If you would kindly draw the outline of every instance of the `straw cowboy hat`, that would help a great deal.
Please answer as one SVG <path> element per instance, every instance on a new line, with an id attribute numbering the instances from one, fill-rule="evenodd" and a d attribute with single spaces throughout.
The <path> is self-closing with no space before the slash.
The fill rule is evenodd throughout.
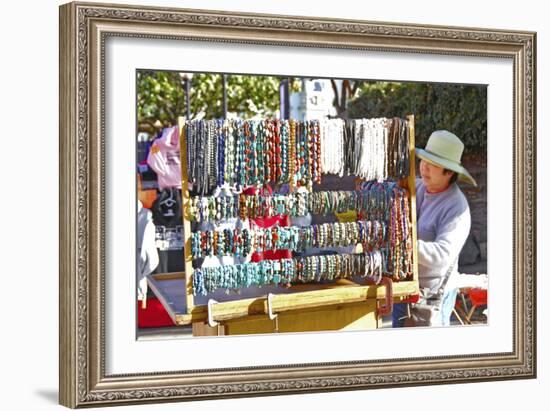
<path id="1" fill-rule="evenodd" d="M 458 178 L 471 184 L 477 187 L 477 183 L 467 170 L 461 164 L 461 159 L 464 148 L 462 141 L 454 134 L 445 130 L 437 130 L 431 134 L 426 145 L 425 149 L 415 148 L 416 155 L 421 159 L 433 164 L 458 173 Z"/>

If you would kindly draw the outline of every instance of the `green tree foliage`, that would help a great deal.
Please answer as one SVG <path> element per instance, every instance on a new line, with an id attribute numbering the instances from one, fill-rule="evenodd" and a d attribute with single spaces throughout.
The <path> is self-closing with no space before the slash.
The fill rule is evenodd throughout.
<path id="1" fill-rule="evenodd" d="M 138 122 L 140 130 L 147 131 L 176 124 L 178 116 L 186 115 L 185 96 L 185 84 L 178 72 L 150 71 L 138 71 L 137 88 Z M 279 78 L 266 76 L 227 75 L 227 96 L 228 112 L 236 113 L 241 118 L 250 118 L 256 116 L 273 116 L 279 107 Z M 223 117 L 223 90 L 222 75 L 216 74 L 203 73 L 192 76 L 190 87 L 190 108 L 191 118 L 199 118 L 214 119 Z"/>
<path id="2" fill-rule="evenodd" d="M 185 105 L 185 100 L 184 91 L 179 74 L 175 72 L 149 71 L 138 71 L 137 78 L 137 110 L 139 130 L 152 132 L 157 128 L 167 127 L 176 124 L 178 116 L 184 113 Z"/>
<path id="3" fill-rule="evenodd" d="M 232 75 L 227 77 L 228 85 L 228 111 L 238 113 L 241 118 L 249 118 L 255 116 L 272 117 L 279 108 L 279 89 L 280 79 L 275 77 L 263 76 L 254 76 Z"/>
<path id="4" fill-rule="evenodd" d="M 349 104 L 347 114 L 349 118 L 362 118 L 404 116 L 411 114 L 415 114 L 415 133 L 417 146 L 424 146 L 431 132 L 438 129 L 446 129 L 456 134 L 464 143 L 468 152 L 473 153 L 485 152 L 487 147 L 487 86 L 446 84 L 404 83 L 381 82 L 365 83 L 361 86 L 359 97 Z"/>

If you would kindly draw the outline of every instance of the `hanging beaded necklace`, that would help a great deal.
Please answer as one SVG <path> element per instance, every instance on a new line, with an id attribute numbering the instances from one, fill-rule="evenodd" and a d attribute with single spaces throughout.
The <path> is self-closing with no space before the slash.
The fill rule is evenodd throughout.
<path id="1" fill-rule="evenodd" d="M 217 138 L 216 161 L 217 169 L 216 176 L 217 174 L 216 186 L 218 187 L 222 186 L 225 182 L 225 145 L 225 136 L 224 131 L 223 120 L 218 120 L 216 132 Z"/>
<path id="2" fill-rule="evenodd" d="M 255 152 L 256 160 L 257 171 L 256 176 L 256 182 L 261 185 L 269 183 L 269 170 L 267 152 L 267 135 L 268 131 L 265 126 L 265 122 L 260 120 L 257 124 L 257 136 Z M 265 169 L 267 164 L 267 170 Z"/>
<path id="3" fill-rule="evenodd" d="M 296 186 L 296 169 L 295 171 L 296 163 L 296 124 L 294 120 L 289 121 L 288 152 L 288 172 L 287 177 L 289 181 L 290 185 L 290 191 L 292 192 Z"/>

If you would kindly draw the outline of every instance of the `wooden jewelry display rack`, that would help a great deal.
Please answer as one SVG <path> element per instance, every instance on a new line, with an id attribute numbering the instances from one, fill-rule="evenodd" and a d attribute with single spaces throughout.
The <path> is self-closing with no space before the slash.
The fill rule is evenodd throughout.
<path id="1" fill-rule="evenodd" d="M 329 284 L 293 284 L 290 288 L 291 292 L 261 294 L 257 296 L 220 302 L 209 299 L 206 304 L 196 304 L 197 299 L 193 293 L 193 259 L 191 247 L 191 220 L 190 211 L 191 197 L 188 189 L 187 160 L 187 148 L 185 134 L 185 118 L 179 117 L 180 137 L 180 152 L 182 175 L 182 194 L 185 272 L 148 275 L 148 284 L 160 300 L 176 325 L 182 326 L 192 324 L 193 335 L 220 335 L 335 330 L 348 329 L 373 329 L 382 326 L 382 317 L 390 314 L 392 303 L 400 302 L 419 293 L 418 278 L 415 184 L 415 154 L 414 115 L 407 116 L 409 131 L 409 177 L 398 180 L 398 185 L 407 190 L 409 203 L 409 223 L 412 239 L 412 279 L 394 282 L 388 277 L 384 277 L 380 284 L 359 284 L 347 279 L 341 279 Z"/>

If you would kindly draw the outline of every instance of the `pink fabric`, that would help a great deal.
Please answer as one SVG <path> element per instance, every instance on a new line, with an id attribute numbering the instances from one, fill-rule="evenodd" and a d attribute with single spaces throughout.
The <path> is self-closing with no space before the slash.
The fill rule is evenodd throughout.
<path id="1" fill-rule="evenodd" d="M 279 226 L 283 227 L 290 226 L 290 218 L 285 215 L 278 215 L 270 217 L 262 217 L 250 219 L 251 221 L 251 227 L 255 226 L 263 228 L 270 228 L 274 226 Z M 288 258 L 292 258 L 292 254 L 290 250 L 285 249 L 281 250 L 268 250 L 261 252 L 254 252 L 251 256 L 251 262 L 258 262 L 264 260 L 278 260 Z M 254 186 L 250 186 L 243 189 L 243 194 L 248 195 L 255 195 L 258 193 L 258 189 Z M 263 195 L 272 195 L 274 190 L 267 184 L 260 189 Z"/>
<path id="2" fill-rule="evenodd" d="M 157 174 L 158 185 L 160 190 L 167 188 L 181 188 L 181 170 L 180 155 L 179 132 L 178 126 L 165 128 L 160 138 L 156 139 L 150 149 L 147 159 L 147 163 Z"/>
<path id="3" fill-rule="evenodd" d="M 250 219 L 251 221 L 251 227 L 256 226 L 263 228 L 270 228 L 274 226 L 278 226 L 285 227 L 290 226 L 290 218 L 286 215 L 278 215 L 276 216 Z M 261 252 L 254 252 L 251 257 L 251 262 L 258 262 L 264 260 L 278 260 L 283 259 L 292 258 L 292 252 L 287 249 L 281 249 L 279 250 L 268 250 Z"/>

